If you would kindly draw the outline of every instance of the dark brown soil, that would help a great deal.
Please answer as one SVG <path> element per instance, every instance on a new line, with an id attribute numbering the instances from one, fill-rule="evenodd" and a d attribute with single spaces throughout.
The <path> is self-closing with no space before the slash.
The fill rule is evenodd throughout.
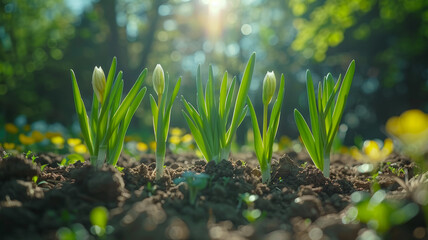
<path id="1" fill-rule="evenodd" d="M 372 182 L 369 174 L 360 173 L 357 169 L 361 164 L 346 155 L 335 155 L 332 159 L 331 176 L 328 180 L 311 162 L 306 153 L 290 152 L 274 156 L 272 167 L 272 182 L 268 185 L 261 183 L 261 176 L 256 158 L 253 154 L 244 154 L 232 155 L 228 162 L 224 160 L 217 165 L 213 162 L 207 163 L 194 155 L 168 155 L 166 161 L 165 176 L 158 182 L 154 181 L 155 158 L 151 155 L 143 155 L 139 162 L 122 155 L 118 165 L 124 167 L 122 172 L 110 166 L 97 170 L 88 164 L 77 163 L 66 167 L 58 167 L 62 157 L 54 154 L 40 154 L 34 163 L 23 156 L 12 156 L 0 159 L 0 239 L 57 239 L 57 230 L 62 227 L 72 228 L 77 223 L 83 225 L 88 232 L 91 227 L 89 213 L 94 207 L 103 206 L 109 210 L 108 224 L 113 231 L 106 235 L 104 239 L 280 239 L 356 239 L 359 235 L 362 240 L 369 227 L 364 224 L 356 222 L 344 224 L 343 219 L 350 204 L 350 195 L 356 191 L 370 192 Z M 416 167 L 409 159 L 394 153 L 386 161 L 390 165 L 384 164 L 378 177 L 378 184 L 390 195 L 408 202 L 413 200 L 406 195 L 396 179 L 412 178 Z M 394 227 L 383 236 L 387 239 L 427 239 L 425 220 L 421 211 L 417 216 L 405 223 Z M 174 184 L 174 180 L 180 177 L 186 171 L 209 174 L 208 186 L 199 193 L 195 207 L 189 203 L 188 187 L 184 184 Z M 251 223 L 244 217 L 243 211 L 257 209 L 261 211 L 261 216 Z M 241 200 L 240 195 L 245 193 L 254 194 L 259 196 L 252 205 L 248 206 Z M 38 185 L 32 181 L 33 176 L 38 176 Z M 48 164 L 44 170 L 39 171 L 42 164 Z M 401 170 L 392 173 L 393 169 Z"/>

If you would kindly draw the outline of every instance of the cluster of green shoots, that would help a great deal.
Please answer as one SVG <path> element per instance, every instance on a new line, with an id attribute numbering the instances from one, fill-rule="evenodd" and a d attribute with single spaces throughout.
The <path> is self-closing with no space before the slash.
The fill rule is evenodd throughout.
<path id="1" fill-rule="evenodd" d="M 355 69 L 355 61 L 351 61 L 342 83 L 340 75 L 337 82 L 335 84 L 331 74 L 325 75 L 323 82 L 318 84 L 318 100 L 316 97 L 312 77 L 308 69 L 306 79 L 309 109 L 312 132 L 300 112 L 296 108 L 294 111 L 295 121 L 301 136 L 302 141 L 308 152 L 316 167 L 322 171 L 324 176 L 328 178 L 330 174 L 330 155 L 333 141 L 337 133 L 344 110 L 346 101 L 349 93 Z"/>
<path id="2" fill-rule="evenodd" d="M 115 166 L 121 153 L 126 132 L 133 116 L 140 104 L 146 92 L 146 87 L 142 87 L 143 82 L 147 73 L 147 69 L 143 70 L 127 95 L 122 99 L 122 95 L 124 83 L 122 77 L 122 70 L 116 75 L 116 59 L 114 57 L 106 80 L 104 73 L 101 67 L 95 67 L 93 73 L 92 80 L 92 84 L 94 92 L 90 116 L 88 117 L 73 70 L 71 72 L 75 106 L 83 136 L 89 152 L 91 164 L 97 167 L 101 167 L 106 162 L 111 165 Z"/>
<path id="3" fill-rule="evenodd" d="M 210 65 L 209 76 L 204 95 L 199 65 L 196 77 L 197 93 L 197 104 L 196 108 L 182 97 L 183 102 L 187 113 L 183 110 L 183 114 L 186 120 L 197 145 L 207 161 L 214 161 L 217 163 L 224 159 L 228 159 L 230 153 L 232 141 L 237 129 L 246 115 L 248 107 L 245 104 L 252 77 L 255 60 L 255 53 L 253 53 L 250 58 L 246 66 L 238 92 L 236 99 L 233 101 L 236 81 L 234 77 L 229 87 L 227 83 L 228 75 L 226 71 L 221 82 L 219 97 L 217 101 L 215 90 L 212 67 Z M 231 120 L 229 124 L 229 116 L 232 104 L 234 102 L 234 110 Z"/>
<path id="4" fill-rule="evenodd" d="M 249 109 L 254 133 L 254 141 L 255 151 L 260 165 L 263 183 L 269 183 L 271 179 L 271 163 L 273 151 L 273 145 L 278 129 L 285 88 L 284 74 L 281 78 L 280 85 L 268 122 L 268 108 L 276 93 L 276 79 L 273 72 L 268 72 L 263 81 L 263 126 L 260 132 L 256 113 L 248 94 L 252 78 L 255 62 L 255 52 L 249 59 L 243 73 L 241 82 L 235 97 L 236 77 L 228 85 L 228 75 L 226 71 L 221 81 L 219 94 L 216 90 L 212 68 L 210 65 L 208 80 L 204 92 L 199 65 L 197 72 L 196 80 L 197 92 L 197 102 L 195 107 L 182 96 L 182 101 L 185 107 L 182 111 L 185 119 L 201 152 L 206 160 L 217 163 L 229 157 L 233 138 Z M 74 73 L 71 69 L 74 99 L 82 134 L 89 151 L 91 164 L 98 167 L 102 166 L 105 162 L 115 166 L 121 153 L 126 131 L 132 118 L 146 93 L 146 88 L 142 86 L 147 70 L 143 70 L 127 95 L 122 99 L 123 83 L 121 70 L 116 77 L 116 58 L 114 58 L 106 81 L 102 68 L 95 67 L 93 74 L 92 81 L 94 92 L 90 116 L 87 115 L 85 106 L 81 97 Z M 335 84 L 331 74 L 327 75 L 318 87 L 318 102 L 316 98 L 311 74 L 307 70 L 307 86 L 312 132 L 299 111 L 295 109 L 295 120 L 303 142 L 310 156 L 317 167 L 322 170 L 325 176 L 329 177 L 330 154 L 333 140 L 337 132 L 351 84 L 356 64 L 352 61 L 343 80 L 340 78 Z M 180 88 L 181 79 L 180 77 L 171 92 L 169 77 L 158 63 L 153 74 L 153 86 L 157 96 L 157 102 L 151 94 L 150 99 L 156 143 L 156 180 L 160 179 L 163 175 L 167 140 L 172 106 Z M 232 106 L 234 110 L 230 117 Z"/>

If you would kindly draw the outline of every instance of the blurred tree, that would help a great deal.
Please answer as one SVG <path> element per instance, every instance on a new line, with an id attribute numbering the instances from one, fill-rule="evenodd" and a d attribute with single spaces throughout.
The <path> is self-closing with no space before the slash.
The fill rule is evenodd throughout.
<path id="1" fill-rule="evenodd" d="M 357 60 L 357 76 L 354 82 L 348 107 L 349 111 L 345 117 L 345 121 L 354 130 L 365 137 L 372 138 L 379 137 L 383 131 L 378 125 L 385 123 L 387 118 L 393 115 L 397 115 L 406 109 L 417 108 L 428 111 L 428 60 L 425 56 L 428 52 L 428 1 L 412 0 L 399 0 L 395 1 L 381 0 L 358 0 L 354 1 L 336 0 L 315 1 L 311 0 L 290 0 L 289 5 L 296 17 L 293 23 L 298 33 L 291 46 L 293 50 L 299 52 L 305 57 L 319 62 L 324 61 L 316 69 L 324 68 L 331 69 L 335 66 L 345 67 L 348 62 L 353 58 Z"/>
<path id="2" fill-rule="evenodd" d="M 1 112 L 6 116 L 15 116 L 19 113 L 31 117 L 37 114 L 37 112 L 45 112 L 52 107 L 52 103 L 46 96 L 47 92 L 56 90 L 60 86 L 57 82 L 55 75 L 45 78 L 36 78 L 36 74 L 46 70 L 46 67 L 54 65 L 56 67 L 60 65 L 58 61 L 63 59 L 68 40 L 74 36 L 74 27 L 72 24 L 74 20 L 74 16 L 68 11 L 62 0 L 46 0 L 42 1 L 30 0 L 22 0 L 6 1 L 4 0 L 0 2 L 0 98 Z"/>

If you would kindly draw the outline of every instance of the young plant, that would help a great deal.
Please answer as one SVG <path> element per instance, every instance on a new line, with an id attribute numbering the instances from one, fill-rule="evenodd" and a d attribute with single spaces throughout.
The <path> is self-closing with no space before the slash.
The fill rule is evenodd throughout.
<path id="1" fill-rule="evenodd" d="M 350 63 L 342 83 L 340 75 L 338 80 L 335 85 L 332 75 L 330 73 L 324 78 L 323 82 L 318 84 L 318 102 L 316 99 L 314 87 L 311 74 L 308 69 L 306 76 L 306 80 L 309 108 L 312 132 L 300 112 L 296 108 L 294 111 L 295 121 L 304 144 L 310 156 L 317 168 L 323 171 L 323 175 L 328 178 L 330 174 L 330 154 L 333 141 L 338 130 L 339 126 L 344 110 L 345 105 L 350 89 L 355 70 L 355 60 Z"/>
<path id="2" fill-rule="evenodd" d="M 153 86 L 156 93 L 158 97 L 158 104 L 152 95 L 150 95 L 151 111 L 152 109 L 154 131 L 156 142 L 156 180 L 158 180 L 163 176 L 165 155 L 166 151 L 166 143 L 169 129 L 171 108 L 179 90 L 181 81 L 181 78 L 179 78 L 171 94 L 168 94 L 169 84 L 169 77 L 167 73 L 165 81 L 165 75 L 161 65 L 158 64 L 155 69 L 153 75 Z"/>
<path id="3" fill-rule="evenodd" d="M 122 101 L 123 82 L 121 70 L 115 78 L 116 70 L 116 57 L 114 57 L 106 80 L 104 73 L 101 67 L 95 67 L 92 78 L 92 83 L 94 92 L 90 117 L 88 117 L 73 70 L 71 70 L 74 99 L 76 109 L 82 133 L 90 155 L 91 164 L 97 167 L 101 167 L 104 162 L 115 166 L 121 153 L 126 132 L 131 121 L 132 117 L 140 104 L 146 92 L 146 87 L 141 88 L 148 69 L 143 70 L 129 92 Z"/>
<path id="4" fill-rule="evenodd" d="M 184 103 L 187 113 L 183 109 L 183 114 L 186 120 L 197 145 L 207 161 L 214 161 L 217 163 L 224 159 L 228 159 L 231 147 L 232 140 L 235 134 L 236 130 L 243 120 L 247 112 L 247 107 L 245 103 L 252 77 L 255 59 L 255 53 L 253 53 L 250 58 L 246 66 L 238 92 L 236 99 L 231 123 L 229 123 L 229 115 L 231 108 L 233 95 L 235 88 L 236 78 L 234 78 L 229 86 L 227 83 L 228 75 L 225 71 L 220 88 L 219 100 L 215 100 L 215 92 L 214 88 L 212 67 L 210 65 L 209 73 L 209 77 L 204 96 L 200 72 L 200 66 L 198 67 L 196 79 L 197 89 L 197 110 L 182 97 L 182 102 Z"/>
<path id="5" fill-rule="evenodd" d="M 209 177 L 209 175 L 202 173 L 198 174 L 193 172 L 188 171 L 188 172 L 183 173 L 181 178 L 174 179 L 174 183 L 177 184 L 184 182 L 187 184 L 189 192 L 189 198 L 190 204 L 195 205 L 198 192 L 201 190 L 205 189 L 207 185 Z"/>
<path id="6" fill-rule="evenodd" d="M 284 86 L 285 84 L 284 75 L 281 76 L 281 81 L 278 95 L 273 107 L 269 121 L 269 128 L 268 125 L 268 106 L 275 92 L 276 84 L 276 79 L 273 72 L 267 72 L 264 79 L 263 84 L 262 103 L 263 101 L 263 130 L 261 135 L 255 111 L 251 101 L 249 97 L 247 97 L 247 101 L 250 111 L 254 135 L 254 145 L 257 158 L 258 158 L 261 170 L 263 183 L 269 183 L 271 179 L 270 173 L 271 169 L 271 161 L 273 150 L 273 145 L 275 137 L 277 133 L 279 123 L 281 108 L 284 96 Z"/>

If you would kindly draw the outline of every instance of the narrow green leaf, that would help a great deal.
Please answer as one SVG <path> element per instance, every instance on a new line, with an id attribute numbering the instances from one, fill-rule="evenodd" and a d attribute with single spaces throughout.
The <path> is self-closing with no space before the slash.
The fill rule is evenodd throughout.
<path id="1" fill-rule="evenodd" d="M 227 142 L 231 141 L 235 133 L 238 126 L 239 126 L 238 123 L 240 115 L 245 103 L 246 103 L 247 95 L 251 83 L 254 67 L 256 54 L 254 52 L 250 57 L 246 66 L 238 92 L 234 109 L 231 125 L 228 131 L 227 132 Z"/>
<path id="2" fill-rule="evenodd" d="M 89 124 L 89 120 L 86 111 L 83 101 L 81 97 L 79 88 L 73 70 L 70 70 L 72 81 L 73 94 L 74 98 L 75 106 L 79 121 L 82 133 L 83 136 L 89 151 L 92 156 L 93 153 L 93 144 L 90 132 L 91 132 Z"/>
<path id="3" fill-rule="evenodd" d="M 317 155 L 317 151 L 314 138 L 306 122 L 300 112 L 296 109 L 295 108 L 294 113 L 295 121 L 299 131 L 302 140 L 310 156 L 314 163 L 318 168 L 322 170 L 322 161 L 320 161 L 320 159 Z"/>
<path id="4" fill-rule="evenodd" d="M 343 80 L 342 86 L 340 88 L 333 114 L 332 120 L 333 126 L 332 130 L 329 132 L 331 133 L 328 137 L 328 142 L 330 146 L 332 142 L 339 126 L 341 118 L 343 114 L 347 98 L 349 93 L 353 78 L 355 70 L 355 60 L 353 60 L 350 64 Z"/>
<path id="5" fill-rule="evenodd" d="M 107 93 L 103 95 L 103 102 L 106 102 L 107 97 L 109 96 L 110 90 L 113 84 L 114 77 L 116 74 L 117 60 L 115 56 L 112 61 L 110 69 L 107 77 L 106 82 L 105 93 Z"/>
<path id="6" fill-rule="evenodd" d="M 147 73 L 147 69 L 144 69 L 131 89 L 124 99 L 115 113 L 112 119 L 112 123 L 109 127 L 109 134 L 106 136 L 109 137 L 111 136 L 113 130 L 117 128 L 119 124 L 122 120 L 135 97 L 138 93 L 139 92 L 143 82 Z"/>
<path id="7" fill-rule="evenodd" d="M 196 127 L 193 122 L 186 113 L 182 109 L 183 116 L 184 116 L 187 123 L 198 147 L 206 160 L 209 161 L 213 160 L 212 159 L 212 155 L 206 150 L 208 150 L 205 144 L 205 142 L 200 132 Z"/>
<path id="8" fill-rule="evenodd" d="M 153 124 L 154 128 L 155 138 L 156 140 L 157 131 L 158 115 L 158 107 L 154 98 L 151 93 L 150 95 L 150 100 L 151 108 L 153 119 Z"/>
<path id="9" fill-rule="evenodd" d="M 220 118 L 223 118 L 225 114 L 226 106 L 227 89 L 227 83 L 228 75 L 227 71 L 226 71 L 223 76 L 223 77 L 220 88 L 219 106 L 219 110 Z"/>
<path id="10" fill-rule="evenodd" d="M 170 120 L 171 111 L 173 103 L 174 102 L 180 88 L 181 84 L 181 77 L 180 77 L 177 82 L 173 90 L 172 94 L 169 98 L 169 102 L 167 107 L 166 110 L 166 114 L 164 118 L 164 134 L 166 140 L 167 135 L 169 130 Z"/>
<path id="11" fill-rule="evenodd" d="M 256 114 L 252 103 L 249 97 L 247 95 L 247 105 L 250 111 L 250 114 L 253 128 L 254 138 L 254 145 L 256 154 L 260 164 L 261 165 L 264 160 L 263 157 L 263 151 L 264 147 L 263 146 L 263 142 L 261 138 L 261 135 L 258 123 Z"/>

